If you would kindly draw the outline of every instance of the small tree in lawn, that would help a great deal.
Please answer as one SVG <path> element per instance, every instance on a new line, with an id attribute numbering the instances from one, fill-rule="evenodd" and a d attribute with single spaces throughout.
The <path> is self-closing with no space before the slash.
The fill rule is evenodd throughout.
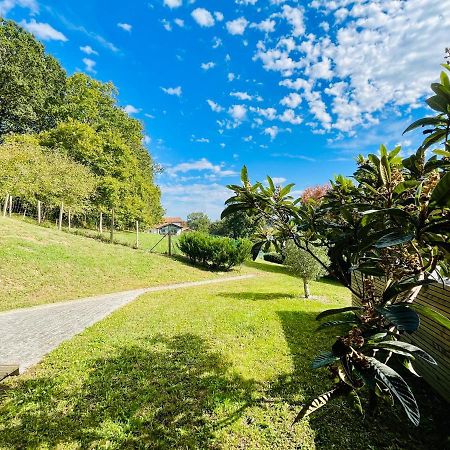
<path id="1" fill-rule="evenodd" d="M 305 298 L 309 298 L 310 296 L 309 282 L 316 279 L 325 274 L 325 270 L 323 268 L 311 254 L 295 245 L 292 241 L 289 241 L 286 246 L 286 255 L 285 264 L 292 272 L 303 280 L 304 294 Z M 326 259 L 325 254 L 322 259 Z"/>

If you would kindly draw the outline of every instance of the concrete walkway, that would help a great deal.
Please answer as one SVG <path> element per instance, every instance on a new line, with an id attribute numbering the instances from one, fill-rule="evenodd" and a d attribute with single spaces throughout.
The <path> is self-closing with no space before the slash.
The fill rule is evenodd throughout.
<path id="1" fill-rule="evenodd" d="M 115 293 L 87 298 L 9 311 L 0 314 L 0 364 L 19 363 L 21 372 L 36 364 L 48 353 L 59 345 L 133 300 L 144 293 L 178 289 L 243 280 L 255 276 L 251 275 L 218 278 L 216 279 L 159 286 Z"/>

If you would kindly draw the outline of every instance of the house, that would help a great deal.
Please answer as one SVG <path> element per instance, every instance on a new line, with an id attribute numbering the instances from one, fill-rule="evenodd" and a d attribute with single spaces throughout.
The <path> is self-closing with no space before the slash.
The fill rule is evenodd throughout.
<path id="1" fill-rule="evenodd" d="M 189 229 L 186 221 L 184 221 L 179 217 L 168 217 L 163 219 L 162 223 L 155 226 L 152 230 L 153 233 L 157 234 L 166 235 L 164 234 L 178 235 L 185 231 L 188 231 Z"/>

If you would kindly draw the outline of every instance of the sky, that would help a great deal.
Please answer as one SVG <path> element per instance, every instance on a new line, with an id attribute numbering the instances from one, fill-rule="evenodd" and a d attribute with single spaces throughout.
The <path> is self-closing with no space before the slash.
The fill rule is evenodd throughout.
<path id="1" fill-rule="evenodd" d="M 352 175 L 357 154 L 377 151 L 381 142 L 392 148 L 400 143 L 404 156 L 415 150 L 422 139 L 420 133 L 401 134 L 413 119 L 432 113 L 423 102 L 430 92 L 429 84 L 438 79 L 445 48 L 450 46 L 450 9 L 443 0 L 313 0 L 309 1 L 281 0 L 128 0 L 0 0 L 0 16 L 15 20 L 36 36 L 61 63 L 69 75 L 80 70 L 102 81 L 112 81 L 119 90 L 119 104 L 132 116 L 142 121 L 145 128 L 144 142 L 155 161 L 165 169 L 157 178 L 167 215 L 184 217 L 191 212 L 204 211 L 214 220 L 220 216 L 224 200 L 231 195 L 225 185 L 239 182 L 240 168 L 246 164 L 252 181 L 263 180 L 268 174 L 278 183 L 296 182 L 295 194 L 312 185 L 325 183 L 337 174 Z"/>

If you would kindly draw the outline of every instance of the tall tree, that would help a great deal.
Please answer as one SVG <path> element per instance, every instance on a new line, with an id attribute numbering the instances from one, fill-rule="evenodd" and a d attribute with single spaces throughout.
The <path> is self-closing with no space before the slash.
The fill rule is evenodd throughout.
<path id="1" fill-rule="evenodd" d="M 204 232 L 209 232 L 209 229 L 211 222 L 209 218 L 205 213 L 201 212 L 193 212 L 188 215 L 187 218 L 188 227 L 192 230 Z"/>
<path id="2" fill-rule="evenodd" d="M 0 141 L 5 134 L 37 132 L 51 128 L 56 124 L 61 106 L 64 98 L 66 74 L 56 59 L 45 53 L 44 48 L 33 36 L 14 22 L 0 19 Z"/>

